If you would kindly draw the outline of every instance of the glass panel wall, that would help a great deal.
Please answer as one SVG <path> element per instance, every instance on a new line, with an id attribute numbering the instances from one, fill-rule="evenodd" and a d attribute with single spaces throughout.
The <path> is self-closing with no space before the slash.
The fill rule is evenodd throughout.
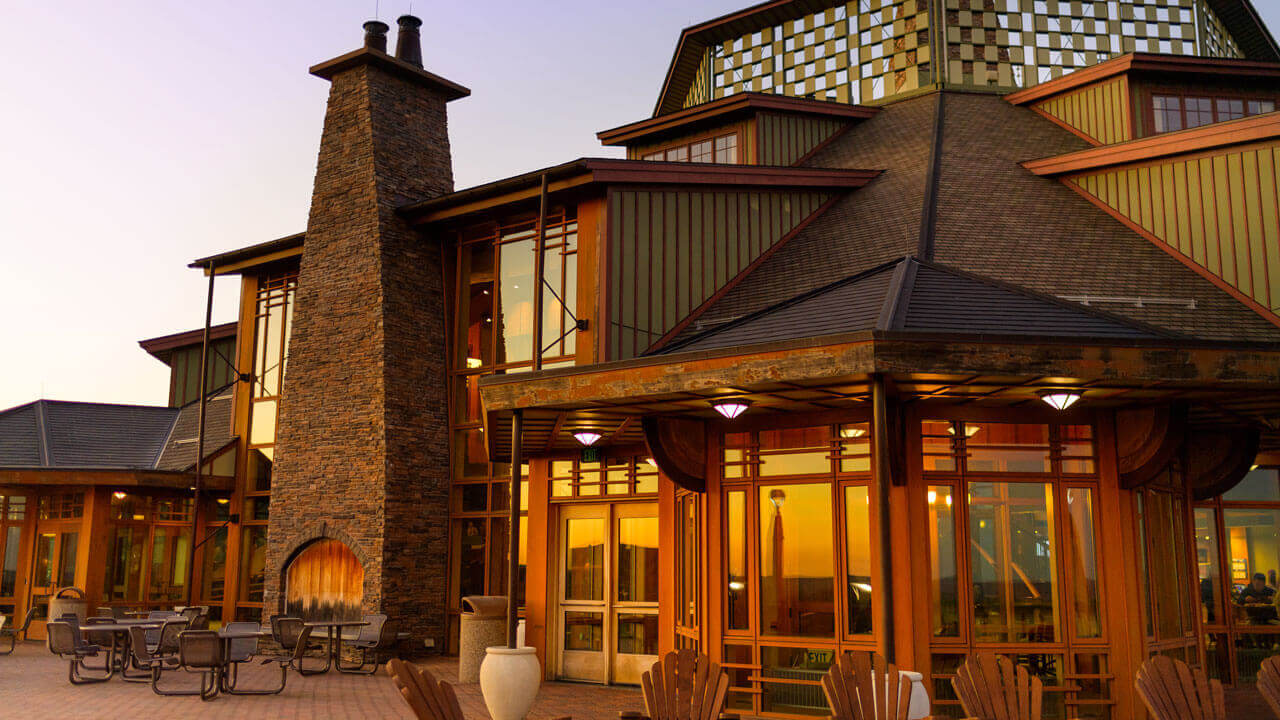
<path id="1" fill-rule="evenodd" d="M 1102 592 L 1097 553 L 1097 454 L 1091 425 L 978 422 L 927 418 L 919 426 L 929 553 L 934 713 L 941 717 L 959 717 L 962 711 L 949 684 L 955 670 L 970 652 L 1003 653 L 1042 679 L 1046 686 L 1044 718 L 1111 717 L 1108 633 L 1099 607 Z"/>
<path id="2" fill-rule="evenodd" d="M 27 497 L 23 495 L 0 495 L 0 615 L 8 616 L 7 626 L 21 623 L 21 617 L 14 617 L 25 611 L 25 587 L 20 574 L 20 561 L 23 556 L 21 542 L 25 522 L 27 518 Z"/>
<path id="3" fill-rule="evenodd" d="M 725 589 L 725 665 L 732 679 L 728 705 L 745 713 L 777 713 L 824 716 L 829 713 L 819 682 L 838 652 L 849 649 L 874 649 L 875 598 L 870 491 L 870 430 L 865 422 L 765 430 L 724 435 L 722 462 L 722 505 L 724 512 L 723 576 L 718 580 Z"/>
<path id="4" fill-rule="evenodd" d="M 116 491 L 111 494 L 109 513 L 110 546 L 102 596 L 105 603 L 135 607 L 167 607 L 186 598 L 187 564 L 190 558 L 190 526 L 192 501 L 188 498 L 157 498 L 124 491 Z"/>
<path id="5" fill-rule="evenodd" d="M 1277 611 L 1277 589 L 1280 585 L 1280 470 L 1273 468 L 1255 468 L 1235 487 L 1218 498 L 1201 504 L 1194 510 L 1201 622 L 1204 630 L 1209 672 L 1229 684 L 1244 685 L 1254 683 L 1263 659 L 1280 653 L 1280 615 Z"/>

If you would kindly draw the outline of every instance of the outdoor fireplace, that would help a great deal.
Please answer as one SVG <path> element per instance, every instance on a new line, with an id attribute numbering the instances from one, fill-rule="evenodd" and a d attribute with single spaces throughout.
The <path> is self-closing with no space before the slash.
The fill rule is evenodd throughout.
<path id="1" fill-rule="evenodd" d="M 341 541 L 330 538 L 321 538 L 312 541 L 300 548 L 288 564 L 285 573 L 285 614 L 310 620 L 340 619 L 345 620 L 359 620 L 362 612 L 364 569 L 353 551 Z"/>

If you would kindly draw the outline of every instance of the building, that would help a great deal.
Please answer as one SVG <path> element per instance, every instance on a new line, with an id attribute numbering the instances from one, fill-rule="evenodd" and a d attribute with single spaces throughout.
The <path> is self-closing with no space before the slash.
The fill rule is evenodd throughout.
<path id="1" fill-rule="evenodd" d="M 926 674 L 939 713 L 959 713 L 947 680 L 967 653 L 988 649 L 1016 656 L 1046 681 L 1052 717 L 1130 718 L 1140 714 L 1130 679 L 1145 656 L 1163 652 L 1202 665 L 1229 684 L 1250 683 L 1262 658 L 1280 651 L 1280 620 L 1271 601 L 1280 565 L 1280 49 L 1247 0 L 1067 3 L 882 0 L 848 3 L 790 0 L 764 3 L 683 31 L 652 117 L 598 134 L 627 159 L 583 159 L 455 192 L 445 109 L 470 91 L 423 69 L 417 18 L 401 17 L 395 54 L 386 53 L 386 25 L 366 22 L 365 47 L 311 68 L 331 85 L 306 233 L 196 260 L 207 276 L 242 279 L 230 429 L 236 454 L 220 596 L 221 617 L 383 610 L 412 635 L 413 647 L 454 648 L 462 596 L 507 593 L 506 560 L 514 545 L 522 572 L 515 592 L 548 677 L 628 684 L 661 651 L 696 646 L 731 670 L 731 705 L 747 714 L 802 716 L 826 711 L 817 680 L 838 651 L 872 648 Z M 510 538 L 508 481 L 514 459 L 523 484 L 519 538 Z"/>

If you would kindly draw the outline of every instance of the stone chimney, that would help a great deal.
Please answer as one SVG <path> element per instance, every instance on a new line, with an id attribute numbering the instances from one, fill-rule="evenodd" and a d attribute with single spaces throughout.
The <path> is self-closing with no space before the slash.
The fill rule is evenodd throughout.
<path id="1" fill-rule="evenodd" d="M 421 649 L 429 637 L 438 649 L 445 639 L 448 471 L 448 437 L 445 314 L 441 249 L 418 235 L 395 211 L 404 204 L 446 194 L 454 190 L 445 104 L 469 94 L 467 89 L 385 53 L 385 23 L 365 23 L 365 47 L 310 68 L 312 73 L 331 82 L 319 153 L 296 302 L 276 448 L 266 566 L 265 617 L 283 609 L 283 568 L 300 546 L 321 536 L 343 541 L 364 564 L 363 612 L 384 612 L 404 630 L 414 633 L 413 646 Z M 405 46 L 405 18 L 401 18 L 401 47 Z"/>
<path id="2" fill-rule="evenodd" d="M 396 46 L 396 57 L 416 67 L 423 67 L 420 38 L 420 28 L 422 21 L 417 17 L 410 15 L 404 15 L 398 18 L 398 32 Z"/>

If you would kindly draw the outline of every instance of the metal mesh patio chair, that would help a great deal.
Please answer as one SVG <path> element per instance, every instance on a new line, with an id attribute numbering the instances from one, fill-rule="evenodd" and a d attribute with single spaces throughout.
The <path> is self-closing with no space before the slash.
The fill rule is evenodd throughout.
<path id="1" fill-rule="evenodd" d="M 360 651 L 362 660 L 357 664 L 344 666 L 339 655 L 338 671 L 354 674 L 375 674 L 379 666 L 378 653 L 392 647 L 399 639 L 393 623 L 387 623 L 387 615 L 379 613 L 364 615 L 362 619 L 369 624 L 361 627 L 358 635 L 350 639 L 343 639 L 342 643 L 346 646 Z"/>
<path id="2" fill-rule="evenodd" d="M 174 655 L 178 652 L 179 644 L 178 638 L 181 633 L 189 629 L 188 620 L 180 616 L 165 621 L 159 630 L 155 645 L 148 644 L 148 649 L 153 655 L 168 656 Z"/>
<path id="3" fill-rule="evenodd" d="M 6 655 L 11 653 L 15 650 L 17 637 L 19 633 L 23 635 L 23 639 L 26 640 L 29 627 L 36 613 L 36 609 L 33 605 L 26 613 L 23 622 L 20 626 L 13 626 L 6 628 L 0 628 L 0 642 L 4 639 L 8 639 L 10 647 L 6 650 L 0 651 L 0 655 Z"/>
<path id="4" fill-rule="evenodd" d="M 46 640 L 49 651 L 69 662 L 69 681 L 75 685 L 103 682 L 111 677 L 111 670 L 101 669 L 105 674 L 100 677 L 82 674 L 84 670 L 101 670 L 97 668 L 90 668 L 84 664 L 84 658 L 99 655 L 99 649 L 95 646 L 84 645 L 78 641 L 78 630 L 69 623 L 58 621 L 46 622 Z"/>
<path id="5" fill-rule="evenodd" d="M 222 640 L 216 632 L 207 630 L 187 630 L 178 635 L 178 663 L 175 667 L 191 673 L 197 673 L 202 677 L 199 690 L 163 690 L 153 683 L 153 689 L 157 694 L 169 696 L 190 696 L 199 695 L 202 700 L 211 700 L 218 694 L 219 676 L 223 662 L 223 647 Z"/>
<path id="6" fill-rule="evenodd" d="M 225 659 L 227 676 L 226 687 L 234 690 L 238 677 L 238 665 L 251 661 L 257 653 L 258 647 L 258 638 L 235 638 L 228 641 L 227 655 Z M 233 622 L 227 624 L 223 629 L 229 632 L 257 632 L 261 630 L 259 624 L 251 622 Z"/>
<path id="7" fill-rule="evenodd" d="M 262 695 L 277 694 L 283 691 L 287 682 L 288 670 L 293 669 L 302 674 L 302 660 L 308 648 L 312 628 L 303 626 L 295 639 L 293 652 L 287 655 L 279 657 L 269 657 L 262 660 L 262 664 L 266 665 L 274 662 L 280 667 L 281 673 L 279 685 L 274 688 L 246 690 L 235 688 L 234 684 L 228 685 L 227 692 L 231 694 L 242 695 Z"/>
<path id="8" fill-rule="evenodd" d="M 120 673 L 123 679 L 130 682 L 143 683 L 151 682 L 153 689 L 159 680 L 160 672 L 165 669 L 176 667 L 178 660 L 173 657 L 164 657 L 153 655 L 149 650 L 146 641 L 147 630 L 141 627 L 131 627 L 129 631 L 130 641 L 130 651 L 128 661 Z M 143 672 L 137 673 L 129 673 L 129 667 Z"/>

